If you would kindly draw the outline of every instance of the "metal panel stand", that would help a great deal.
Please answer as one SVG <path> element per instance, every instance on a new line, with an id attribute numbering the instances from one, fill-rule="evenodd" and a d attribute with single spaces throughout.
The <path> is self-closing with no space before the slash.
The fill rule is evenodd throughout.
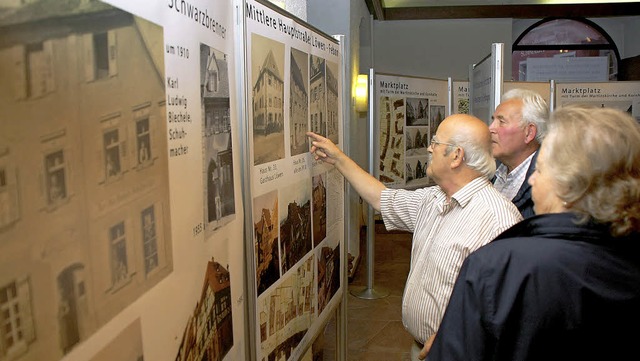
<path id="1" fill-rule="evenodd" d="M 363 299 L 379 299 L 389 296 L 389 291 L 382 288 L 374 288 L 374 277 L 375 243 L 375 233 L 374 210 L 370 204 L 368 208 L 367 231 L 367 285 L 363 287 L 354 287 L 350 289 L 350 293 L 356 297 Z M 370 148 L 369 159 L 369 173 L 375 177 L 376 173 L 375 169 L 376 139 L 375 135 L 376 133 L 375 112 L 374 73 L 374 68 L 369 68 L 369 115 L 369 144 Z"/>
<path id="2" fill-rule="evenodd" d="M 389 295 L 389 291 L 379 287 L 374 288 L 374 270 L 375 248 L 375 223 L 373 217 L 374 209 L 369 205 L 367 227 L 367 282 L 366 286 L 363 286 L 350 288 L 350 293 L 356 297 L 363 299 L 378 299 L 387 297 Z"/>

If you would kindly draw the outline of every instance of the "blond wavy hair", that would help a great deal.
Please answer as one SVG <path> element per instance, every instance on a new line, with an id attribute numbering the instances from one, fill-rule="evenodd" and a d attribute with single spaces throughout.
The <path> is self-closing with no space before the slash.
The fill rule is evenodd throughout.
<path id="1" fill-rule="evenodd" d="M 640 124 L 626 112 L 610 108 L 598 108 L 581 105 L 570 105 L 554 111 L 550 116 L 547 136 L 544 141 L 546 164 L 554 179 L 557 196 L 569 205 L 570 211 L 577 213 L 581 222 L 586 222 L 592 219 L 597 222 L 609 224 L 612 235 L 618 237 L 640 231 Z"/>

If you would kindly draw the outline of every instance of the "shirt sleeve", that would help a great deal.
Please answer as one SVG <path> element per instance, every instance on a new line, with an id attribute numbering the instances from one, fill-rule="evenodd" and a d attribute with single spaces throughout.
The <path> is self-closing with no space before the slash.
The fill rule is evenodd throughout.
<path id="1" fill-rule="evenodd" d="M 411 191 L 402 189 L 384 189 L 381 193 L 380 208 L 381 206 L 381 213 L 385 226 L 389 230 L 401 230 L 410 232 L 414 231 L 417 217 L 423 205 L 427 200 L 428 195 L 433 194 L 432 187 Z"/>

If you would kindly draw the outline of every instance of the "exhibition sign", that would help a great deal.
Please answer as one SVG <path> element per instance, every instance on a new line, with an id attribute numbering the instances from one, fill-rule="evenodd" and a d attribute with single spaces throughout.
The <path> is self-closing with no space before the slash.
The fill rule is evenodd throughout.
<path id="1" fill-rule="evenodd" d="M 429 181 L 426 171 L 429 164 L 428 142 L 436 132 L 438 126 L 449 112 L 448 99 L 449 93 L 447 80 L 443 80 L 383 74 L 375 74 L 374 83 L 376 108 L 374 108 L 379 137 L 378 152 L 379 156 L 378 179 L 386 185 L 395 188 L 416 188 L 427 185 Z"/>
<path id="2" fill-rule="evenodd" d="M 556 108 L 575 103 L 586 104 L 601 107 L 609 107 L 621 110 L 627 112 L 640 122 L 640 82 L 636 81 L 617 81 L 615 82 L 575 83 L 556 83 L 555 88 L 555 94 Z"/>
<path id="3" fill-rule="evenodd" d="M 344 268 L 344 180 L 338 172 L 312 159 L 305 131 L 311 129 L 342 145 L 342 55 L 337 41 L 269 5 L 254 1 L 180 0 L 149 2 L 122 0 L 9 1 L 0 16 L 2 35 L 0 46 L 0 192 L 0 307 L 3 311 L 0 350 L 1 360 L 193 360 L 300 359 L 340 301 Z M 251 308 L 257 315 L 256 329 L 249 329 Z M 254 232 L 246 236 L 247 223 Z M 243 190 L 247 177 L 251 186 Z"/>
<path id="4" fill-rule="evenodd" d="M 251 186 L 251 220 L 253 231 L 250 249 L 253 253 L 253 274 L 256 299 L 255 317 L 256 351 L 258 360 L 300 359 L 338 305 L 343 291 L 344 259 L 344 178 L 332 166 L 315 161 L 310 153 L 310 143 L 305 133 L 309 130 L 327 137 L 340 146 L 343 142 L 342 125 L 342 79 L 340 47 L 337 41 L 273 6 L 248 0 L 244 9 L 246 25 L 246 74 L 249 159 Z"/>

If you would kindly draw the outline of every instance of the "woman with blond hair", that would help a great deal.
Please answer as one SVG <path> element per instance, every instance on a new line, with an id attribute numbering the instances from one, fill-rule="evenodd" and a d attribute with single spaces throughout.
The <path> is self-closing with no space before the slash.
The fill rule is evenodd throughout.
<path id="1" fill-rule="evenodd" d="M 547 135 L 540 150 L 535 172 L 530 179 L 536 215 L 517 224 L 500 235 L 493 241 L 470 255 L 463 264 L 437 334 L 426 360 L 636 360 L 640 359 L 640 267 L 640 125 L 628 114 L 614 109 L 568 106 L 557 110 L 550 117 Z"/>

